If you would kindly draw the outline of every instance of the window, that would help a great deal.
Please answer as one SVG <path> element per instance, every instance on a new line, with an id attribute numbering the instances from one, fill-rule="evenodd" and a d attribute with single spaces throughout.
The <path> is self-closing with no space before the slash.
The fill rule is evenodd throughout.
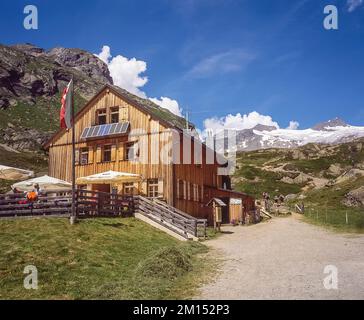
<path id="1" fill-rule="evenodd" d="M 87 165 L 89 161 L 89 149 L 87 148 L 82 148 L 81 151 L 80 161 L 81 165 Z"/>
<path id="2" fill-rule="evenodd" d="M 217 183 L 216 179 L 217 181 L 215 174 L 213 174 L 213 185 L 214 187 L 218 185 L 216 185 Z"/>
<path id="3" fill-rule="evenodd" d="M 158 197 L 158 179 L 149 179 L 148 182 L 148 197 L 154 197 L 152 198 Z"/>
<path id="4" fill-rule="evenodd" d="M 204 193 L 203 195 L 204 191 L 203 186 L 200 186 L 199 189 L 200 189 L 199 192 L 199 198 L 200 196 L 199 200 L 202 204 L 204 201 Z"/>
<path id="5" fill-rule="evenodd" d="M 126 183 L 123 183 L 123 191 L 124 195 L 133 195 L 134 193 L 134 183 L 130 182 Z"/>
<path id="6" fill-rule="evenodd" d="M 110 162 L 111 160 L 111 145 L 105 145 L 103 151 L 103 162 Z"/>
<path id="7" fill-rule="evenodd" d="M 197 184 L 193 184 L 193 201 L 194 201 L 198 202 L 199 200 L 199 186 Z"/>
<path id="8" fill-rule="evenodd" d="M 177 191 L 177 198 L 179 199 L 183 199 L 184 197 L 184 184 L 183 180 L 179 180 L 178 178 Z"/>
<path id="9" fill-rule="evenodd" d="M 119 108 L 117 107 L 113 107 L 115 108 L 111 108 L 111 114 L 110 121 L 111 119 L 110 123 L 118 123 L 119 121 Z"/>
<path id="10" fill-rule="evenodd" d="M 101 109 L 97 110 L 97 123 L 98 125 L 102 125 L 107 123 L 107 116 L 106 109 Z"/>
<path id="11" fill-rule="evenodd" d="M 125 159 L 131 161 L 136 160 L 136 155 L 137 157 L 136 150 L 136 143 L 127 143 L 125 149 Z"/>
<path id="12" fill-rule="evenodd" d="M 187 184 L 187 200 L 191 200 L 191 183 L 190 182 L 186 182 Z"/>

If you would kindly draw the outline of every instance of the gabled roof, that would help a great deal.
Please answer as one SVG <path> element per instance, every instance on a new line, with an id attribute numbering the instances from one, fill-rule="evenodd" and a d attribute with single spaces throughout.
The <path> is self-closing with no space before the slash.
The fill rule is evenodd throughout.
<path id="1" fill-rule="evenodd" d="M 150 114 L 156 118 L 168 123 L 170 127 L 175 127 L 181 129 L 186 129 L 186 122 L 185 118 L 178 116 L 174 114 L 168 110 L 159 106 L 150 100 L 148 99 L 141 98 L 131 93 L 126 90 L 114 85 L 108 85 L 107 86 L 126 100 L 129 100 L 130 104 L 136 104 Z M 189 128 L 194 128 L 194 125 L 189 121 Z"/>
<path id="2" fill-rule="evenodd" d="M 75 116 L 76 121 L 88 110 L 94 100 L 103 92 L 108 89 L 113 93 L 118 96 L 126 102 L 144 112 L 151 115 L 153 119 L 160 121 L 164 125 L 168 127 L 177 129 L 182 130 L 186 128 L 186 120 L 183 118 L 174 114 L 168 110 L 159 106 L 150 100 L 148 99 L 141 98 L 121 88 L 114 85 L 106 84 L 95 96 L 88 101 L 85 105 Z M 60 129 L 44 144 L 44 148 L 48 148 L 55 139 L 59 138 L 62 134 L 67 131 L 64 129 Z M 189 122 L 189 127 L 194 128 L 193 124 Z"/>
<path id="3" fill-rule="evenodd" d="M 215 202 L 218 206 L 223 207 L 227 205 L 220 199 L 215 197 L 213 198 L 205 205 L 208 206 L 213 202 Z"/>

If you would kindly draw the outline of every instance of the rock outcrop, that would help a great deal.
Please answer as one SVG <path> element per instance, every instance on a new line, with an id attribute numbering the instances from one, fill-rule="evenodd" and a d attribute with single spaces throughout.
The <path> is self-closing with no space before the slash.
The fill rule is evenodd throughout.
<path id="1" fill-rule="evenodd" d="M 28 44 L 19 44 L 21 45 L 8 46 L 0 45 L 0 108 L 5 109 L 20 103 L 30 104 L 34 105 L 39 97 L 48 98 L 53 97 L 59 93 L 70 79 L 73 75 L 75 82 L 75 90 L 82 97 L 86 99 L 94 95 L 101 86 L 106 83 L 112 84 L 112 80 L 109 73 L 107 65 L 101 60 L 92 54 L 82 50 L 76 49 L 55 48 L 48 52 L 41 48 Z"/>
<path id="2" fill-rule="evenodd" d="M 344 204 L 348 206 L 353 206 L 355 207 L 364 206 L 364 186 L 362 186 L 357 189 L 351 191 L 345 195 L 345 199 L 343 201 Z"/>
<path id="3" fill-rule="evenodd" d="M 51 134 L 48 130 L 56 131 L 59 106 L 59 98 L 62 90 L 73 76 L 75 87 L 75 98 L 80 105 L 90 98 L 106 83 L 113 84 L 107 65 L 95 55 L 81 49 L 55 48 L 49 51 L 30 44 L 19 44 L 11 46 L 0 45 L 0 119 L 5 123 L 0 123 L 0 143 L 5 146 L 18 151 L 38 150 Z M 40 124 L 49 122 L 51 118 L 54 124 L 52 128 L 45 129 L 46 125 L 41 128 Z M 6 124 L 10 121 L 14 124 Z M 34 121 L 30 118 L 34 117 Z"/>

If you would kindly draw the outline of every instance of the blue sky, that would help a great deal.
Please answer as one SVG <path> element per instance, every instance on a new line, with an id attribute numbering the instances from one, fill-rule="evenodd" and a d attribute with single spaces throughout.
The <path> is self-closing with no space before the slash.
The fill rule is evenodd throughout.
<path id="1" fill-rule="evenodd" d="M 113 57 L 119 56 L 145 63 L 146 72 L 135 75 L 140 78 L 147 77 L 148 81 L 137 89 L 149 97 L 168 97 L 176 100 L 184 112 L 188 109 L 192 121 L 202 128 L 204 119 L 238 113 L 245 114 L 255 111 L 261 115 L 269 115 L 282 127 L 286 127 L 292 119 L 298 121 L 301 128 L 309 127 L 318 122 L 339 116 L 354 125 L 364 125 L 364 40 L 364 4 L 362 0 L 350 0 L 358 6 L 349 10 L 348 0 L 198 0 L 68 1 L 18 1 L 1 2 L 0 43 L 7 44 L 30 42 L 47 49 L 57 46 L 81 48 L 99 54 L 103 45 L 109 46 Z M 39 30 L 25 30 L 23 26 L 25 4 L 35 4 L 39 11 Z M 323 26 L 324 15 L 323 10 L 327 4 L 335 4 L 339 11 L 339 30 L 326 30 Z"/>

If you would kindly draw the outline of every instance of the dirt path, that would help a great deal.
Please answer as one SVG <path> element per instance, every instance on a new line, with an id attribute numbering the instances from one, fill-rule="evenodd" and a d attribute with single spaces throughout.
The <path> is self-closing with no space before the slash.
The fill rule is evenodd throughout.
<path id="1" fill-rule="evenodd" d="M 197 299 L 364 299 L 364 235 L 353 235 L 337 234 L 301 221 L 298 216 L 286 218 L 275 218 L 267 222 L 247 227 L 224 227 L 223 231 L 230 232 L 216 239 L 208 241 L 207 245 L 212 248 L 211 254 L 221 257 L 221 270 L 217 271 L 219 274 L 213 282 L 203 286 Z M 323 281 L 328 275 L 323 273 L 326 265 L 335 265 L 338 270 L 338 289 L 328 290 L 324 288 Z"/>

